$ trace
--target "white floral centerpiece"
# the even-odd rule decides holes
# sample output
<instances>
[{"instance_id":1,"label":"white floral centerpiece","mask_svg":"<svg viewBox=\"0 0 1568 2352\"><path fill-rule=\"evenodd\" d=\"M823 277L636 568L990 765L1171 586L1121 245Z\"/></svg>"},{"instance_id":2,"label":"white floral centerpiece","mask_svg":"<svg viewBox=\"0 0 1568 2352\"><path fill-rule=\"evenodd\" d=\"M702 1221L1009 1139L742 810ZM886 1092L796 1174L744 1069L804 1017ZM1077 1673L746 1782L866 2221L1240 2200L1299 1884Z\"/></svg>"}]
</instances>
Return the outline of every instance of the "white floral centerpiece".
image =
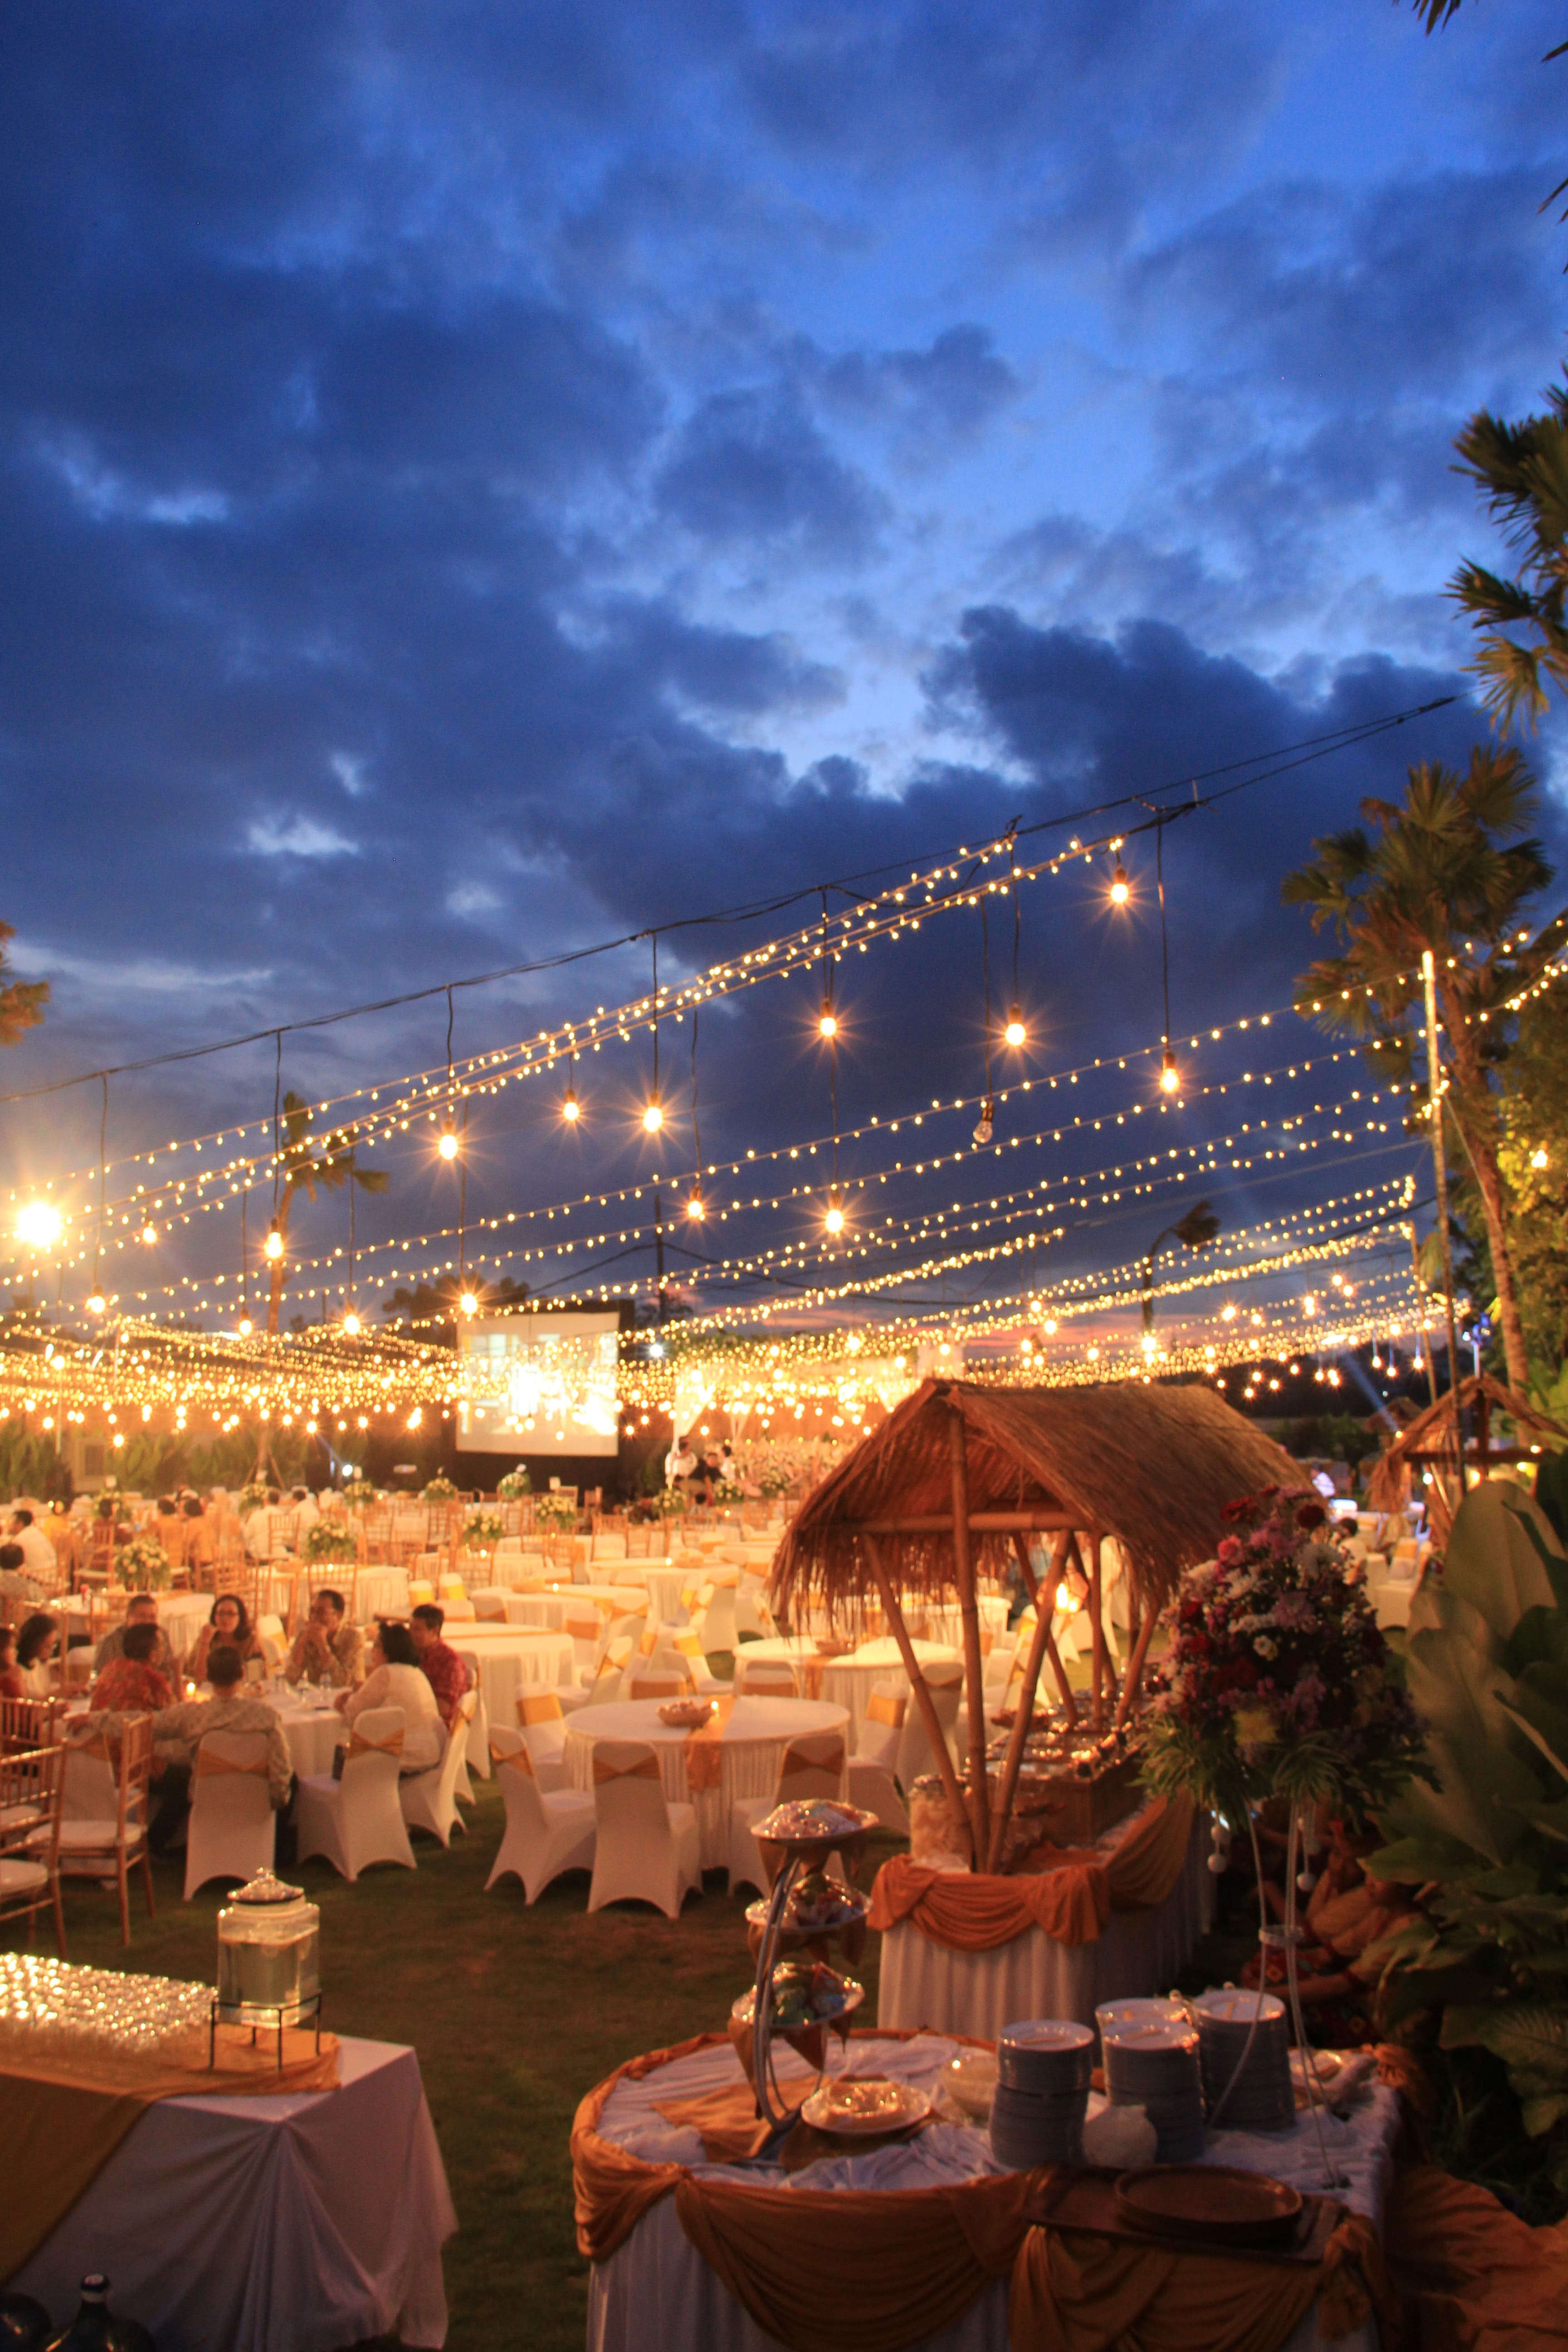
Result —
<instances>
[{"instance_id":1,"label":"white floral centerpiece","mask_svg":"<svg viewBox=\"0 0 1568 2352\"><path fill-rule=\"evenodd\" d=\"M115 1567L126 1589L153 1591L167 1589L172 1581L172 1562L161 1541L156 1537L142 1535L135 1537L116 1550L114 1557Z\"/></svg>"}]
</instances>

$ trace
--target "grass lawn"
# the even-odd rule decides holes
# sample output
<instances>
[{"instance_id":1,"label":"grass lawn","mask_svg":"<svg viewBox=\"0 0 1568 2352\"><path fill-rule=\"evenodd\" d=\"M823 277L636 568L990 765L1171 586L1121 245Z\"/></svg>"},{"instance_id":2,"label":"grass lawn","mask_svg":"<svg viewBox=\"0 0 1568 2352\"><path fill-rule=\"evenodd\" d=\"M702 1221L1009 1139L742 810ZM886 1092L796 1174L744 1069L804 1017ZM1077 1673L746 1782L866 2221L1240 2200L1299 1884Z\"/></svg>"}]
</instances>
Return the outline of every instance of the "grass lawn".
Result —
<instances>
[{"instance_id":1,"label":"grass lawn","mask_svg":"<svg viewBox=\"0 0 1568 2352\"><path fill-rule=\"evenodd\" d=\"M515 1878L483 1893L502 1827L502 1802L494 1781L478 1781L468 1832L448 1852L416 1837L417 1873L380 1865L349 1887L321 1860L285 1873L321 1906L321 1961L328 2025L340 2032L410 2044L416 2048L460 2225L445 2255L452 2352L525 2340L535 2352L581 2352L585 2325L587 2268L574 2248L567 2145L572 2118L582 2094L629 2055L723 2026L731 2000L750 1979L742 1907L716 1874L673 1924L643 1906L619 1906L587 1916L585 1874L558 1881L531 1910ZM133 1893L132 1949L122 1952L113 1896L67 1890L68 1957L74 1961L211 1981L215 1972L217 1884L182 1903L183 1863L155 1869L157 1916L150 1922ZM860 1975L868 1987L864 2020L874 2021L879 1938L869 1937Z\"/></svg>"}]
</instances>

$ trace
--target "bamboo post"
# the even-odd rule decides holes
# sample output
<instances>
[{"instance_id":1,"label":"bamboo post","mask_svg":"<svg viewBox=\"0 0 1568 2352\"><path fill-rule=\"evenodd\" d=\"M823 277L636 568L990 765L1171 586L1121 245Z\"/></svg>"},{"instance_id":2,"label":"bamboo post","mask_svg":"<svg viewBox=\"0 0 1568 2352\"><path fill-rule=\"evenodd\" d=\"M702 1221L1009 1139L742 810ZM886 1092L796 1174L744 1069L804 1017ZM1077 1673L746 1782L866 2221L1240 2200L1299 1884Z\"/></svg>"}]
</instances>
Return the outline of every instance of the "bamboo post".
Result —
<instances>
[{"instance_id":1,"label":"bamboo post","mask_svg":"<svg viewBox=\"0 0 1568 2352\"><path fill-rule=\"evenodd\" d=\"M944 1790L959 1823L966 1821L968 1815L953 1763L900 1606L875 1538L862 1534L860 1540L864 1544L882 1601L883 1607L931 1742Z\"/></svg>"},{"instance_id":2,"label":"bamboo post","mask_svg":"<svg viewBox=\"0 0 1568 2352\"><path fill-rule=\"evenodd\" d=\"M997 1804L991 1823L986 1866L993 1873L998 1866L1005 1827L1012 1806L1032 1716L1034 1699L1047 1645L1051 1640L1049 1609L1041 1609L1037 1602L1037 1622L1020 1700L1015 1716Z\"/></svg>"},{"instance_id":3,"label":"bamboo post","mask_svg":"<svg viewBox=\"0 0 1568 2352\"><path fill-rule=\"evenodd\" d=\"M1069 1726L1077 1725L1077 1706L1068 1675L1052 1632L1056 1591L1069 1539L1063 1532L1054 1539L1051 1564L1051 1589L1044 1598L1035 1578L1025 1537L1016 1533L1013 1538L1026 1588L1038 1617L1047 1627L1046 1654L1049 1659Z\"/></svg>"},{"instance_id":4,"label":"bamboo post","mask_svg":"<svg viewBox=\"0 0 1568 2352\"><path fill-rule=\"evenodd\" d=\"M1126 1723L1135 1701L1159 1611L1151 1604L1142 1612L1136 1643L1129 1664L1126 1680L1115 1717L1115 1727L1120 1729Z\"/></svg>"},{"instance_id":5,"label":"bamboo post","mask_svg":"<svg viewBox=\"0 0 1568 2352\"><path fill-rule=\"evenodd\" d=\"M950 1406L950 1437L952 1465L954 1559L963 1623L969 1728L970 1808L977 1868L987 1849L990 1808L987 1783L983 1660L968 1518L968 1494L964 1424L961 1412Z\"/></svg>"},{"instance_id":6,"label":"bamboo post","mask_svg":"<svg viewBox=\"0 0 1568 2352\"><path fill-rule=\"evenodd\" d=\"M1092 1696L1092 1725L1097 1733L1103 1728L1106 1647L1102 1614L1103 1602L1100 1535L1098 1529L1088 1530L1090 1556L1088 1578L1091 1620Z\"/></svg>"}]
</instances>

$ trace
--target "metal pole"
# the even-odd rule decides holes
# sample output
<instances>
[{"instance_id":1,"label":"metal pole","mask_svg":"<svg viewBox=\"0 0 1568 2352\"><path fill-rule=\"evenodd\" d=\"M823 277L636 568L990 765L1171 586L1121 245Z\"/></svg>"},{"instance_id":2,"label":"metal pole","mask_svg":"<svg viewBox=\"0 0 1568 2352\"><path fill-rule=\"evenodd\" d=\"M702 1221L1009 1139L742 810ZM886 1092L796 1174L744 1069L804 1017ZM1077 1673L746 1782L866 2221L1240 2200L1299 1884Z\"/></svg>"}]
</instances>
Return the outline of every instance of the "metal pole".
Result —
<instances>
[{"instance_id":1,"label":"metal pole","mask_svg":"<svg viewBox=\"0 0 1568 2352\"><path fill-rule=\"evenodd\" d=\"M1447 1189L1442 1121L1443 1082L1438 1052L1435 955L1429 948L1422 954L1429 1098L1436 1208L1444 1287L1450 1391L1454 1402L1456 1444L1458 1448L1460 1493L1464 1492L1463 1444L1458 1397L1458 1362Z\"/></svg>"}]
</instances>

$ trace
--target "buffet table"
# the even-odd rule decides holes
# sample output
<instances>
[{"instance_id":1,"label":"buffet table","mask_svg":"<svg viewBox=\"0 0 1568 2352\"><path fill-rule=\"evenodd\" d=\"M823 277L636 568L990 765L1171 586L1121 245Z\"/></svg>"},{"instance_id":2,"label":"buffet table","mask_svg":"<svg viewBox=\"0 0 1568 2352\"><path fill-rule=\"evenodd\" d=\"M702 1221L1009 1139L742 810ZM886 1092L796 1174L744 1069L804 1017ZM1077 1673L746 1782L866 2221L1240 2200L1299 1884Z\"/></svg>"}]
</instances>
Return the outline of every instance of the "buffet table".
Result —
<instances>
[{"instance_id":1,"label":"buffet table","mask_svg":"<svg viewBox=\"0 0 1568 2352\"><path fill-rule=\"evenodd\" d=\"M717 1739L695 1742L689 1730L660 1721L658 1700L626 1701L580 1708L567 1719L565 1758L571 1786L591 1791L594 1785L594 1749L596 1739L646 1742L658 1757L666 1800L696 1806L703 1869L724 1867L729 1857L731 1807L738 1799L772 1797L784 1752L794 1738L810 1734L847 1730L847 1715L842 1706L797 1699L742 1696L736 1699ZM703 1769L693 1774L689 1763L694 1743L700 1748Z\"/></svg>"},{"instance_id":2,"label":"buffet table","mask_svg":"<svg viewBox=\"0 0 1568 2352\"><path fill-rule=\"evenodd\" d=\"M588 2352L832 2352L850 2343L864 2352L1048 2352L1048 2347L1133 2343L1150 2352L1194 2352L1221 2343L1250 2345L1255 2352L1315 2352L1321 2331L1345 2352L1377 2352L1373 2296L1384 2285L1378 2245L1401 2113L1395 2093L1373 2084L1345 2123L1325 2121L1331 2159L1349 2184L1331 2192L1347 2210L1319 2268L1118 2243L1031 2225L1027 2208L1049 2175L1005 2173L993 2160L985 2130L942 2121L867 2153L833 2154L797 2171L710 2161L697 2125L659 2109L740 2091L743 2077L726 2036L707 2036L624 2067L581 2103L572 2137L579 2248L591 2261ZM1315 2135L1300 2122L1288 2134L1215 2133L1204 2161L1267 2172L1312 2193L1322 2184ZM853 2038L844 2071L894 2076L932 2090L960 2045L944 2036L870 2033ZM792 2052L778 2051L780 2078L808 2085L812 2076Z\"/></svg>"},{"instance_id":3,"label":"buffet table","mask_svg":"<svg viewBox=\"0 0 1568 2352\"><path fill-rule=\"evenodd\" d=\"M395 2332L409 2347L439 2347L447 2332L440 2248L458 2225L414 2050L345 2037L339 2042L339 2088L282 2096L173 2096L148 2106L62 2221L5 2284L37 2298L62 2326L76 2311L83 2273L102 2269L111 2281L113 2307L141 2318L163 2352L327 2352ZM12 2143L13 2160L26 2161L26 2147Z\"/></svg>"},{"instance_id":4,"label":"buffet table","mask_svg":"<svg viewBox=\"0 0 1568 2352\"><path fill-rule=\"evenodd\" d=\"M883 1934L878 2014L887 2025L924 2025L994 2039L1008 2021L1026 2018L1072 2018L1091 2025L1098 2003L1170 1986L1210 1920L1213 1881L1206 1868L1206 1824L1185 1799L1152 1798L1082 1853L1063 1855L1049 1872L1013 1878L971 1874L966 1868L928 1869L902 1855L884 1865L875 1885L870 1923Z\"/></svg>"}]
</instances>

